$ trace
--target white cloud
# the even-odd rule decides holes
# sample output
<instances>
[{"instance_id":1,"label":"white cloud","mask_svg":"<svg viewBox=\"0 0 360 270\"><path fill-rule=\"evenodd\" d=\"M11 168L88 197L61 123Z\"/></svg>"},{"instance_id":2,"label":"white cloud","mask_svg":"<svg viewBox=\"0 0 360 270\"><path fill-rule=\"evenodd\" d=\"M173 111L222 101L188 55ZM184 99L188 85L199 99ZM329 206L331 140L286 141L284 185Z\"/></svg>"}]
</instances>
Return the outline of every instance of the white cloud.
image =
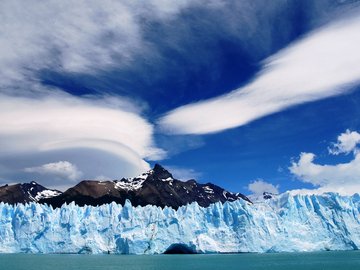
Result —
<instances>
[{"instance_id":1,"label":"white cloud","mask_svg":"<svg viewBox=\"0 0 360 270\"><path fill-rule=\"evenodd\" d=\"M253 193L251 194L257 195L261 195L265 192L269 192L273 194L277 194L279 193L278 189L279 187L278 185L274 186L273 184L263 181L265 180L258 179L260 180L256 180L248 185L248 190Z\"/></svg>"},{"instance_id":2,"label":"white cloud","mask_svg":"<svg viewBox=\"0 0 360 270\"><path fill-rule=\"evenodd\" d=\"M141 158L156 159L161 157L163 153L160 149L155 148L152 141L153 127L139 115L122 108L116 108L108 107L99 100L78 98L71 96L48 96L41 98L16 97L0 95L0 122L2 126L0 132L2 152L13 151L24 151L31 150L44 151L64 148L81 147L97 148L117 154L128 152L129 158Z\"/></svg>"},{"instance_id":3,"label":"white cloud","mask_svg":"<svg viewBox=\"0 0 360 270\"><path fill-rule=\"evenodd\" d=\"M340 134L337 139L337 143L335 143L328 149L330 154L338 155L339 154L343 153L348 154L352 152L357 150L356 146L360 143L360 133L359 133L355 131L350 131L349 129L344 133Z\"/></svg>"},{"instance_id":4,"label":"white cloud","mask_svg":"<svg viewBox=\"0 0 360 270\"><path fill-rule=\"evenodd\" d=\"M348 129L346 132L340 135L334 149L332 150L331 154L338 154L342 153L347 154L352 151L354 156L353 159L346 163L340 163L333 165L315 163L315 154L311 153L301 153L299 158L297 161L293 161L289 168L290 172L296 176L300 180L306 183L310 183L319 189L313 190L299 190L300 193L306 193L337 192L347 194L360 193L360 152L356 151L357 132L350 132Z\"/></svg>"},{"instance_id":5,"label":"white cloud","mask_svg":"<svg viewBox=\"0 0 360 270\"><path fill-rule=\"evenodd\" d=\"M48 175L58 177L62 179L68 179L73 181L75 180L79 180L81 176L82 178L83 173L77 168L77 166L67 161L61 161L57 162L51 163L41 165L41 166L25 168L24 170L25 172L36 173L44 175Z\"/></svg>"},{"instance_id":6,"label":"white cloud","mask_svg":"<svg viewBox=\"0 0 360 270\"><path fill-rule=\"evenodd\" d=\"M202 134L216 132L246 124L256 119L285 109L295 105L344 93L360 81L360 52L359 48L360 40L360 18L356 12L355 16L333 23L313 32L267 59L264 63L262 70L251 83L228 94L212 99L180 107L168 113L158 121L160 126L165 132L176 134Z\"/></svg>"},{"instance_id":7,"label":"white cloud","mask_svg":"<svg viewBox=\"0 0 360 270\"><path fill-rule=\"evenodd\" d=\"M315 155L312 153L301 153L299 160L297 162L293 162L289 170L300 179L305 182L311 183L316 186L328 186L339 187L343 185L352 184L358 184L360 189L360 154L355 154L354 159L347 163L341 163L334 165L322 165L314 163Z\"/></svg>"},{"instance_id":8,"label":"white cloud","mask_svg":"<svg viewBox=\"0 0 360 270\"><path fill-rule=\"evenodd\" d=\"M149 165L144 159L162 159L166 152L154 146L153 137L153 126L138 114L128 108L133 105L113 102L109 104L106 99L97 98L79 98L63 94L51 94L40 96L23 97L0 94L0 121L1 125L0 134L0 157L13 156L22 156L26 153L40 154L69 149L94 149L112 154L134 168L134 172L139 173L149 169ZM90 160L89 156L78 151L77 160L70 160L78 164L80 159ZM92 160L95 168L97 160ZM106 172L97 171L97 174Z\"/></svg>"}]
</instances>

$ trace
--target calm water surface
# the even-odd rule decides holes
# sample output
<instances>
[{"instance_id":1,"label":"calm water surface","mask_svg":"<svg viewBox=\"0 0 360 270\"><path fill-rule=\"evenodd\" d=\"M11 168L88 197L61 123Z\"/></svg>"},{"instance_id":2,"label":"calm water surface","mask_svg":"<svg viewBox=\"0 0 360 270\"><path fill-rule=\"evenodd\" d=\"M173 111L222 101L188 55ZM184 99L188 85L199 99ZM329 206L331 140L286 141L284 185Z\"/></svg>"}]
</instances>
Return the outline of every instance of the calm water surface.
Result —
<instances>
[{"instance_id":1,"label":"calm water surface","mask_svg":"<svg viewBox=\"0 0 360 270\"><path fill-rule=\"evenodd\" d=\"M218 270L245 269L259 270L263 269L280 270L284 269L291 270L295 270L299 269L304 270L318 269L331 270L352 270L360 269L360 251L348 251L346 252L329 252L307 253L258 254L233 254L211 255L145 255L141 256L131 255L45 255L23 254L0 254L0 270L42 270L85 269L89 270L101 269L152 270L201 269L214 269Z\"/></svg>"}]
</instances>

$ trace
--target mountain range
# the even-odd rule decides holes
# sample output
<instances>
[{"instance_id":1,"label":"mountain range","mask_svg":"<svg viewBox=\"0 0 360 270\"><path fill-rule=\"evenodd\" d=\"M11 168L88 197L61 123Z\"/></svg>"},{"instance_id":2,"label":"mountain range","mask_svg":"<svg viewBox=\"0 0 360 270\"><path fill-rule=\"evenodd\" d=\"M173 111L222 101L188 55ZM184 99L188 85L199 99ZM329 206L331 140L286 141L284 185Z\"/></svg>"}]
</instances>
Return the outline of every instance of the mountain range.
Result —
<instances>
[{"instance_id":1,"label":"mountain range","mask_svg":"<svg viewBox=\"0 0 360 270\"><path fill-rule=\"evenodd\" d=\"M129 200L133 206L140 206L153 205L163 207L168 206L176 209L182 206L196 201L201 207L208 207L211 203L233 201L240 199L251 202L249 198L240 193L233 193L211 183L201 184L192 179L187 181L181 181L174 178L172 174L160 165L156 164L153 169L134 178L123 178L120 180L107 181L85 180L70 188L64 192L47 188L33 181L29 183L0 186L0 202L11 204L35 202L50 205L54 208L58 208L65 204L73 202L79 206L89 205L96 206L113 202L124 205L126 200Z\"/></svg>"}]
</instances>

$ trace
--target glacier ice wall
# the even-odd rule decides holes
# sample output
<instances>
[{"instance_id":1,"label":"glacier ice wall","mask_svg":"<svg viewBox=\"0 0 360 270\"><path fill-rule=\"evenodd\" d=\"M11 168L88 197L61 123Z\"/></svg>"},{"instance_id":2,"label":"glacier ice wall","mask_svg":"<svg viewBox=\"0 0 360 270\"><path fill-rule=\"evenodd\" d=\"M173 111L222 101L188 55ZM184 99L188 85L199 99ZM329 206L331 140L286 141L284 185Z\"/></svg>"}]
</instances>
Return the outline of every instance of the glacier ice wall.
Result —
<instances>
[{"instance_id":1,"label":"glacier ice wall","mask_svg":"<svg viewBox=\"0 0 360 270\"><path fill-rule=\"evenodd\" d=\"M36 203L13 205L0 203L0 252L65 253L95 253L148 254L161 253L174 243L182 243L199 252L266 252L332 250L347 250L360 248L360 195L342 196L332 193L321 195L292 195L285 193L275 198L251 204L241 200L224 204L216 203L206 208L202 208L196 203L181 207L177 210L166 208L162 209L156 206L134 207L128 202L123 206L114 203L95 207L89 206L79 207L72 203L57 209Z\"/></svg>"}]
</instances>

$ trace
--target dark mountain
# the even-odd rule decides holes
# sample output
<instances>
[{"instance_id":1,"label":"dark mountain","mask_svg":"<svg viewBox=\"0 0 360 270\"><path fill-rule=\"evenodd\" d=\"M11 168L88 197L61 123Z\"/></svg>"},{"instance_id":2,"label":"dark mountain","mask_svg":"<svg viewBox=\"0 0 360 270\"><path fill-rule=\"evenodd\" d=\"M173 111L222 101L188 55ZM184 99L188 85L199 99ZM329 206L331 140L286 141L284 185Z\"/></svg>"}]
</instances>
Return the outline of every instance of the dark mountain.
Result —
<instances>
[{"instance_id":1,"label":"dark mountain","mask_svg":"<svg viewBox=\"0 0 360 270\"><path fill-rule=\"evenodd\" d=\"M62 193L57 196L48 197L44 197L36 201L40 203L46 203L56 208L64 204L74 202L79 206L90 205L95 206L113 202L124 204L127 199L135 206L156 205L162 207L169 206L176 209L180 206L197 201L200 206L208 206L212 203L219 202L234 201L241 198L249 202L251 202L247 197L239 193L236 194L229 192L218 186L210 183L204 184L198 184L195 180L181 181L173 178L172 174L161 166L156 164L153 169L135 178L124 178L120 180L108 181L100 181L86 180L79 183L75 186ZM0 201L3 201L2 196L0 196Z\"/></svg>"},{"instance_id":2,"label":"dark mountain","mask_svg":"<svg viewBox=\"0 0 360 270\"><path fill-rule=\"evenodd\" d=\"M83 181L56 197L43 199L39 202L50 204L54 207L60 207L62 204L74 202L80 206L87 205L99 205L114 202L124 204L128 198L134 206L144 206L149 204L156 205L161 207L168 206L175 208L196 201L201 206L205 207L212 203L217 202L233 201L241 198L250 202L246 196L229 192L220 187L210 183L204 184L198 184L195 180L191 180L184 182L173 178L172 174L159 165L157 163L152 170L137 177L133 178L124 178L120 180L110 181Z\"/></svg>"},{"instance_id":3,"label":"dark mountain","mask_svg":"<svg viewBox=\"0 0 360 270\"><path fill-rule=\"evenodd\" d=\"M60 195L62 193L59 191L45 188L45 187L33 181L34 182L20 184L8 185L0 186L0 202L3 202L11 204L20 203L37 202L42 199L49 198Z\"/></svg>"}]
</instances>

